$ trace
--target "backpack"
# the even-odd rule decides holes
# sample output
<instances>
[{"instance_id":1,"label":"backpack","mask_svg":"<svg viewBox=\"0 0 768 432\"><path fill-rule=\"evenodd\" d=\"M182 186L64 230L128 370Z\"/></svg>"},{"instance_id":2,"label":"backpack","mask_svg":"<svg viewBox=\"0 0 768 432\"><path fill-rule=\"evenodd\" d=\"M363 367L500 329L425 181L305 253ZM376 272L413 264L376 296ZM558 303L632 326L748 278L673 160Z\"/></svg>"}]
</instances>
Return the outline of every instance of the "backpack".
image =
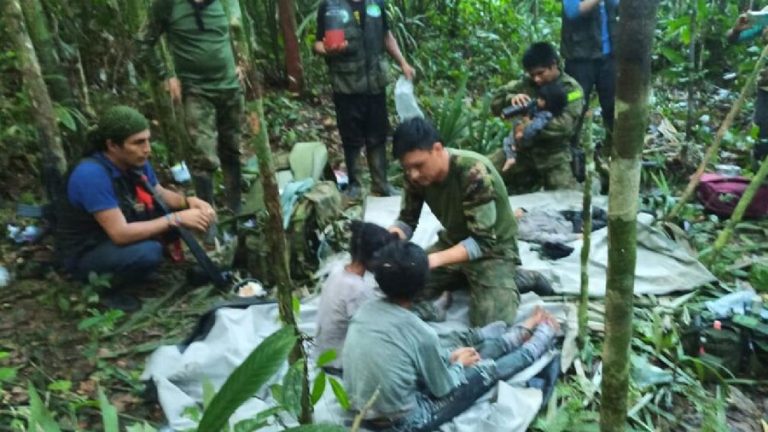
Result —
<instances>
[{"instance_id":1,"label":"backpack","mask_svg":"<svg viewBox=\"0 0 768 432\"><path fill-rule=\"evenodd\" d=\"M751 180L738 176L726 176L714 173L703 173L697 191L698 199L708 211L725 218L730 217ZM768 187L761 185L744 213L745 218L759 218L768 215Z\"/></svg>"}]
</instances>

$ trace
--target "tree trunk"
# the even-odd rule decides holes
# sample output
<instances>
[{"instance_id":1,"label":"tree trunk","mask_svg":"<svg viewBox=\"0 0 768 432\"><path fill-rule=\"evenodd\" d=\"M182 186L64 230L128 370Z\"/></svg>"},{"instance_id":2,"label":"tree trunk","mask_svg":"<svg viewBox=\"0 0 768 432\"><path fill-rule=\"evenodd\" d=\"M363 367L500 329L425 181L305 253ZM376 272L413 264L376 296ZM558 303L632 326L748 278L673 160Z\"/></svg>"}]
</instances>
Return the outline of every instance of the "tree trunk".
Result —
<instances>
[{"instance_id":1,"label":"tree trunk","mask_svg":"<svg viewBox=\"0 0 768 432\"><path fill-rule=\"evenodd\" d=\"M586 346L588 335L588 317L589 283L588 269L591 246L592 216L591 207L592 195L591 197L594 166L594 147L592 129L592 111L588 110L584 115L582 127L583 134L582 144L585 154L585 175L583 193L582 224L583 241L580 259L581 259L580 278L580 298L578 314L578 338L579 346L582 347Z\"/></svg>"},{"instance_id":2,"label":"tree trunk","mask_svg":"<svg viewBox=\"0 0 768 432\"><path fill-rule=\"evenodd\" d=\"M293 0L278 0L280 26L284 41L285 59L285 63L288 81L288 90L293 93L300 93L303 89L303 68L300 55L299 43L296 34L296 23L294 5Z\"/></svg>"},{"instance_id":3,"label":"tree trunk","mask_svg":"<svg viewBox=\"0 0 768 432\"><path fill-rule=\"evenodd\" d=\"M57 201L59 197L58 190L67 169L67 163L52 101L44 81L36 53L26 28L21 7L18 0L7 0L3 9L4 24L11 39L12 45L17 53L25 88L29 95L32 106L32 115L35 120L40 134L42 161L42 176L48 198L52 201Z\"/></svg>"},{"instance_id":4,"label":"tree trunk","mask_svg":"<svg viewBox=\"0 0 768 432\"><path fill-rule=\"evenodd\" d=\"M629 373L629 351L632 332L634 278L636 262L636 222L641 166L641 152L648 121L648 100L651 72L651 49L659 0L623 0L620 4L621 19L617 46L617 70L616 93L617 119L614 131L614 143L610 167L610 184L608 222L608 260L605 307L606 334L603 349L603 376L600 426L602 432L624 431L626 422Z\"/></svg>"},{"instance_id":5,"label":"tree trunk","mask_svg":"<svg viewBox=\"0 0 768 432\"><path fill-rule=\"evenodd\" d=\"M693 3L690 7L690 38L688 50L688 67L687 98L686 131L686 139L691 139L693 130L695 110L695 97L694 99L695 87L694 82L699 73L696 67L696 47L698 26L697 17L697 5Z\"/></svg>"},{"instance_id":6,"label":"tree trunk","mask_svg":"<svg viewBox=\"0 0 768 432\"><path fill-rule=\"evenodd\" d=\"M733 104L729 112L717 132L714 141L707 150L699 166L686 187L678 201L665 219L670 221L676 217L693 194L700 180L701 176L718 151L723 138L738 114L746 98L747 94L754 90L756 79L768 57L768 45L766 45L756 63L753 71L744 85L737 100Z\"/></svg>"},{"instance_id":7,"label":"tree trunk","mask_svg":"<svg viewBox=\"0 0 768 432\"><path fill-rule=\"evenodd\" d=\"M301 337L293 311L293 283L290 276L289 263L289 253L282 221L282 214L274 164L268 141L268 135L263 113L263 104L260 90L256 100L250 104L251 108L255 108L256 112L251 111L247 113L248 123L253 140L253 147L258 160L260 177L264 193L264 200L268 216L267 221L267 228L263 231L269 234L266 239L272 252L271 257L271 267L276 280L279 311L282 320L285 324L294 328L299 340L291 354L290 358L291 364L299 360L304 360L304 374L302 386L302 410L299 421L303 424L308 424L312 422L312 406L310 400L308 377L308 364Z\"/></svg>"}]
</instances>

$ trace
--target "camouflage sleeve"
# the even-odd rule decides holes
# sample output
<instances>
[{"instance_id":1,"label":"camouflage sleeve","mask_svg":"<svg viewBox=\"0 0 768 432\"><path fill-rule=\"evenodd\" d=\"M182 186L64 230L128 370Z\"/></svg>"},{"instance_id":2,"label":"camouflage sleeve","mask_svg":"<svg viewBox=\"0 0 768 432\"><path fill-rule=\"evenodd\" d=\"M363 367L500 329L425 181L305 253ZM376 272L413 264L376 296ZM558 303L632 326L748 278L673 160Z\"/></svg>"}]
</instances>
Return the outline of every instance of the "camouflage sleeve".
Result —
<instances>
[{"instance_id":1,"label":"camouflage sleeve","mask_svg":"<svg viewBox=\"0 0 768 432\"><path fill-rule=\"evenodd\" d=\"M173 6L173 0L154 0L152 4L146 20L135 39L138 50L138 63L146 65L150 73L162 79L166 79L169 75L163 58L159 55L156 45L161 36L167 29Z\"/></svg>"},{"instance_id":2,"label":"camouflage sleeve","mask_svg":"<svg viewBox=\"0 0 768 432\"><path fill-rule=\"evenodd\" d=\"M512 96L519 93L528 93L525 84L525 80L515 80L509 82L496 90L493 94L490 107L494 116L500 115L502 109L510 105Z\"/></svg>"},{"instance_id":3,"label":"camouflage sleeve","mask_svg":"<svg viewBox=\"0 0 768 432\"><path fill-rule=\"evenodd\" d=\"M424 197L422 192L419 188L408 181L404 181L404 192L402 196L400 213L397 220L394 225L402 230L409 240L417 227L424 202Z\"/></svg>"},{"instance_id":4,"label":"camouflage sleeve","mask_svg":"<svg viewBox=\"0 0 768 432\"><path fill-rule=\"evenodd\" d=\"M470 235L469 244L476 244L479 256L473 256L472 251L468 249L471 259L475 259L485 255L490 250L495 247L497 240L495 228L497 220L496 203L496 191L493 184L493 178L488 168L481 162L477 161L465 174L464 191L462 199L462 208Z\"/></svg>"},{"instance_id":5,"label":"camouflage sleeve","mask_svg":"<svg viewBox=\"0 0 768 432\"><path fill-rule=\"evenodd\" d=\"M568 93L568 104L561 115L553 118L538 134L539 137L550 139L555 139L559 138L565 140L569 139L575 132L583 107L583 94L581 89L574 89Z\"/></svg>"}]
</instances>

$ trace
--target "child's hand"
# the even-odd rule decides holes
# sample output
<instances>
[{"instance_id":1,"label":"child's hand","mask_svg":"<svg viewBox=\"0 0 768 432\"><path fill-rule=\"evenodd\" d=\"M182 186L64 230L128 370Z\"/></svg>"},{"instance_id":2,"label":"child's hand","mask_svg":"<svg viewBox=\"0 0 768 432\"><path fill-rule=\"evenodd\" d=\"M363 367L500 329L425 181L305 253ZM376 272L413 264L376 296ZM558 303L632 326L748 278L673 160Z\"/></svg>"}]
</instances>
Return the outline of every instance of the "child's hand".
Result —
<instances>
[{"instance_id":1,"label":"child's hand","mask_svg":"<svg viewBox=\"0 0 768 432\"><path fill-rule=\"evenodd\" d=\"M511 159L506 159L506 160L502 168L502 172L506 172L507 171L516 163L516 159L514 158L509 158Z\"/></svg>"}]
</instances>

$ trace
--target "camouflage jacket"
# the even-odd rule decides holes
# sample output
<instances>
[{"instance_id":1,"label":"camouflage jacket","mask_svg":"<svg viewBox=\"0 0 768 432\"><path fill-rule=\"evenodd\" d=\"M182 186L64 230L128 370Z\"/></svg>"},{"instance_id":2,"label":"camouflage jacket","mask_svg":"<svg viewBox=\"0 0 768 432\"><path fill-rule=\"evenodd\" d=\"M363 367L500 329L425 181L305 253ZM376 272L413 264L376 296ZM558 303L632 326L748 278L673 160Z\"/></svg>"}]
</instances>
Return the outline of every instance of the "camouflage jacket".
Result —
<instances>
[{"instance_id":1,"label":"camouflage jacket","mask_svg":"<svg viewBox=\"0 0 768 432\"><path fill-rule=\"evenodd\" d=\"M583 109L583 92L581 87L575 79L561 71L559 81L568 97L568 103L562 114L554 118L533 138L531 148L535 152L546 154L563 151L568 149L570 139L576 131L577 125ZM536 99L537 87L528 77L518 81L512 81L501 87L494 96L491 106L492 112L497 116L502 109L510 104L511 99L515 94L522 93L529 95L532 99Z\"/></svg>"},{"instance_id":2,"label":"camouflage jacket","mask_svg":"<svg viewBox=\"0 0 768 432\"><path fill-rule=\"evenodd\" d=\"M444 228L439 234L440 243L448 247L461 243L467 248L471 259L486 257L511 257L517 259L518 255L516 239L517 226L502 178L487 158L474 152L449 148L450 158L449 172L443 182L423 187L406 180L400 213L396 225L410 237L417 226L423 205L426 203Z\"/></svg>"}]
</instances>

